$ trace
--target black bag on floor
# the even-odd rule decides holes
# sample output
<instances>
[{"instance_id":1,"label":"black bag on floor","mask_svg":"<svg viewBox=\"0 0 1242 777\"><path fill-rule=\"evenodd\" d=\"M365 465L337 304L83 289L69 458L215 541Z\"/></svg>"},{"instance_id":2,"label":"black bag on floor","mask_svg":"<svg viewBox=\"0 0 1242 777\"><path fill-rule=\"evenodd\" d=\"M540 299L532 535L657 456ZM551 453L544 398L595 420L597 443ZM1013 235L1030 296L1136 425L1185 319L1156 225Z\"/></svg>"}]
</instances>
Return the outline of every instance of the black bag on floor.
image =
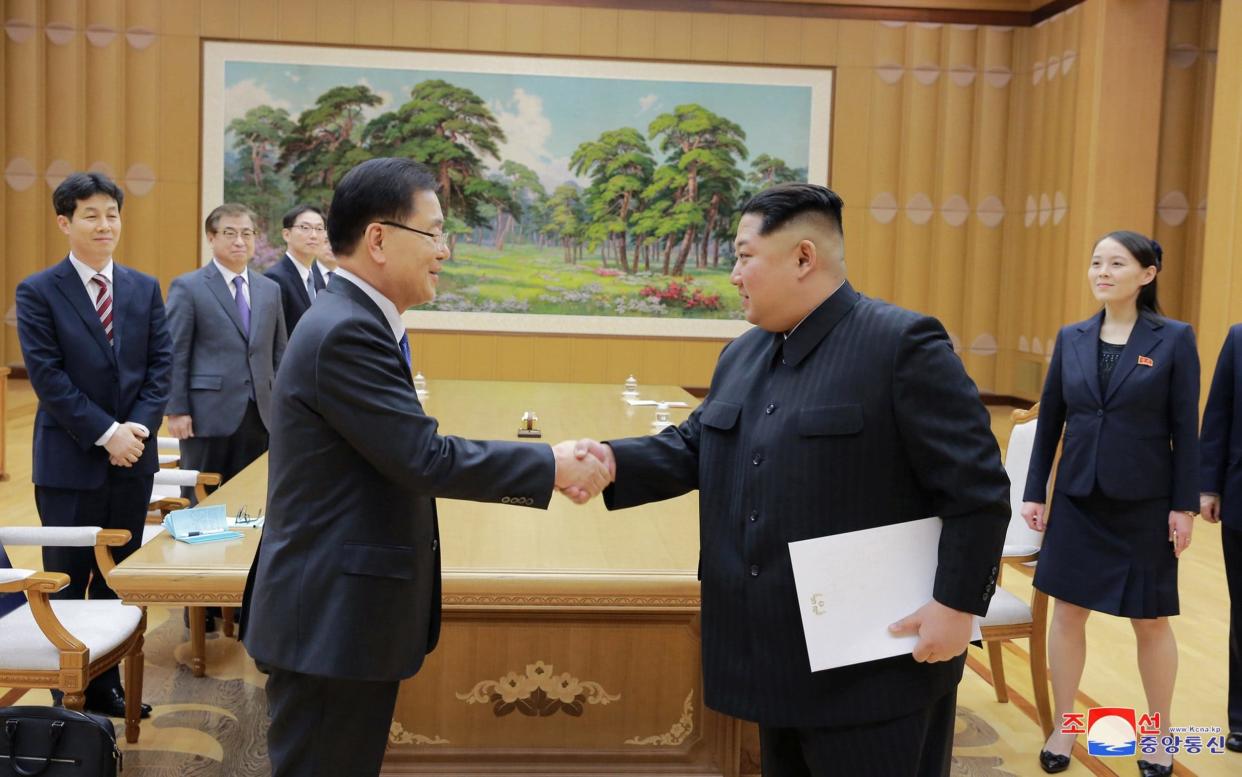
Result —
<instances>
[{"instance_id":1,"label":"black bag on floor","mask_svg":"<svg viewBox=\"0 0 1242 777\"><path fill-rule=\"evenodd\" d=\"M115 731L111 720L104 716L56 707L25 706L0 708L0 777L115 777L120 770L122 757L116 742Z\"/></svg>"}]
</instances>

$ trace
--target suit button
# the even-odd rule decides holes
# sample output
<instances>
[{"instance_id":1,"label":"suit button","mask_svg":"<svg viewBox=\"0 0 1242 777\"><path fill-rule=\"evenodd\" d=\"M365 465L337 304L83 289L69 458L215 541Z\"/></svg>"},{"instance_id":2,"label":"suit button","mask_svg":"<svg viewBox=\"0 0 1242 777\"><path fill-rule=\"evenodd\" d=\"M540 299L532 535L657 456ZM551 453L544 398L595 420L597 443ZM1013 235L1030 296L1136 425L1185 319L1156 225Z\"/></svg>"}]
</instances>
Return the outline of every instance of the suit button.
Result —
<instances>
[{"instance_id":1,"label":"suit button","mask_svg":"<svg viewBox=\"0 0 1242 777\"><path fill-rule=\"evenodd\" d=\"M505 496L507 497L502 497L502 499L500 500L502 504L509 504L511 501L510 497Z\"/></svg>"},{"instance_id":2,"label":"suit button","mask_svg":"<svg viewBox=\"0 0 1242 777\"><path fill-rule=\"evenodd\" d=\"M1098 409L1097 412L1097 417L1101 417L1104 415L1104 411L1102 409Z\"/></svg>"},{"instance_id":3,"label":"suit button","mask_svg":"<svg viewBox=\"0 0 1242 777\"><path fill-rule=\"evenodd\" d=\"M765 414L771 415L775 411L777 407L775 403L770 403L765 409Z\"/></svg>"},{"instance_id":4,"label":"suit button","mask_svg":"<svg viewBox=\"0 0 1242 777\"><path fill-rule=\"evenodd\" d=\"M438 539L433 539L431 544L431 548L433 551L438 551Z\"/></svg>"},{"instance_id":5,"label":"suit button","mask_svg":"<svg viewBox=\"0 0 1242 777\"><path fill-rule=\"evenodd\" d=\"M251 382L250 379L245 379L244 381L244 385L250 385Z\"/></svg>"},{"instance_id":6,"label":"suit button","mask_svg":"<svg viewBox=\"0 0 1242 777\"><path fill-rule=\"evenodd\" d=\"M981 596L981 600L987 602L990 598L990 593L985 591Z\"/></svg>"},{"instance_id":7,"label":"suit button","mask_svg":"<svg viewBox=\"0 0 1242 777\"><path fill-rule=\"evenodd\" d=\"M999 567L995 565L991 568L991 573L993 576L997 575L999 571Z\"/></svg>"},{"instance_id":8,"label":"suit button","mask_svg":"<svg viewBox=\"0 0 1242 777\"><path fill-rule=\"evenodd\" d=\"M763 456L760 453L756 452L753 457L752 461L755 466L759 466L761 464Z\"/></svg>"},{"instance_id":9,"label":"suit button","mask_svg":"<svg viewBox=\"0 0 1242 777\"><path fill-rule=\"evenodd\" d=\"M748 520L753 523L756 522L759 515L759 512L756 510L752 510L748 516Z\"/></svg>"},{"instance_id":10,"label":"suit button","mask_svg":"<svg viewBox=\"0 0 1242 777\"><path fill-rule=\"evenodd\" d=\"M758 577L760 572L758 565L751 565L749 571L751 577Z\"/></svg>"}]
</instances>

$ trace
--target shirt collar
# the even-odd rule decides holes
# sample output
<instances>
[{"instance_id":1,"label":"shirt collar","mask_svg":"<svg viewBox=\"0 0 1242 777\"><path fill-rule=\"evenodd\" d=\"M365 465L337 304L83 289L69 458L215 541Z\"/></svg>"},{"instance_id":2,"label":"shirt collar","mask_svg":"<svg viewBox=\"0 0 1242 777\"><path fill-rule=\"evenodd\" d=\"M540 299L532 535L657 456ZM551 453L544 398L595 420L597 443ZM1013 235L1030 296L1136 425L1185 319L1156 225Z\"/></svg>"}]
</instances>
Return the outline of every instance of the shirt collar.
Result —
<instances>
[{"instance_id":1,"label":"shirt collar","mask_svg":"<svg viewBox=\"0 0 1242 777\"><path fill-rule=\"evenodd\" d=\"M301 278L303 286L305 286L310 275L314 264L313 259L310 267L304 265L291 255L290 253L286 252L286 256L294 266Z\"/></svg>"},{"instance_id":2,"label":"shirt collar","mask_svg":"<svg viewBox=\"0 0 1242 777\"><path fill-rule=\"evenodd\" d=\"M113 282L113 270L114 264L112 258L110 257L102 270L97 271L77 258L71 251L69 254L69 260L82 281L84 285L93 279L96 274L103 274L105 277L110 287Z\"/></svg>"},{"instance_id":3,"label":"shirt collar","mask_svg":"<svg viewBox=\"0 0 1242 777\"><path fill-rule=\"evenodd\" d=\"M776 336L777 346L783 346L782 357L787 365L794 366L800 363L831 330L852 308L861 295L845 280L841 285L813 310L786 335L781 333Z\"/></svg>"},{"instance_id":4,"label":"shirt collar","mask_svg":"<svg viewBox=\"0 0 1242 777\"><path fill-rule=\"evenodd\" d=\"M383 314L393 333L394 339L399 342L406 332L400 313L395 304L371 285L343 267L338 267L334 272L334 279L344 279L356 286L366 294L377 306Z\"/></svg>"},{"instance_id":5,"label":"shirt collar","mask_svg":"<svg viewBox=\"0 0 1242 777\"><path fill-rule=\"evenodd\" d=\"M242 273L235 273L221 263L218 259L213 256L212 261L224 279L226 285L233 286L233 279L239 276L243 278L243 285L249 286L248 269L244 269Z\"/></svg>"}]
</instances>

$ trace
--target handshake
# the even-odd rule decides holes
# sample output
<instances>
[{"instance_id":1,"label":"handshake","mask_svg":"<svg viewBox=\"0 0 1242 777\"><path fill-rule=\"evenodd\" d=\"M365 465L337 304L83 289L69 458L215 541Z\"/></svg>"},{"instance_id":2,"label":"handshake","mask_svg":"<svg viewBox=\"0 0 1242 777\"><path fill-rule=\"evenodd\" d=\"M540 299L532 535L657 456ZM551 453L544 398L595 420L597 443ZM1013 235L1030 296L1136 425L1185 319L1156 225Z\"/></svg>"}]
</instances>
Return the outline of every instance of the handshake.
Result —
<instances>
[{"instance_id":1,"label":"handshake","mask_svg":"<svg viewBox=\"0 0 1242 777\"><path fill-rule=\"evenodd\" d=\"M615 479L616 465L612 450L609 446L591 439L584 438L577 441L567 440L552 446L556 467L555 488L576 504L584 504L597 495Z\"/></svg>"}]
</instances>

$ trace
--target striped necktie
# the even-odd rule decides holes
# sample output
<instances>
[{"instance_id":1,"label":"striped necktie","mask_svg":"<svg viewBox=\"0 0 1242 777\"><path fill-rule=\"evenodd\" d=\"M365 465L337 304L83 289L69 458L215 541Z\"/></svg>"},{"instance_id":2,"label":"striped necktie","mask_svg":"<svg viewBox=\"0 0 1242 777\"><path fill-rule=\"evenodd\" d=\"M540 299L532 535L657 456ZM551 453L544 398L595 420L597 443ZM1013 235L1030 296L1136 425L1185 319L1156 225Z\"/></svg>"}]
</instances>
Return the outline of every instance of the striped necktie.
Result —
<instances>
[{"instance_id":1,"label":"striped necktie","mask_svg":"<svg viewBox=\"0 0 1242 777\"><path fill-rule=\"evenodd\" d=\"M114 344L113 333L113 310L112 297L109 291L107 279L102 273L97 273L93 277L99 288L95 302L95 307L106 336L110 345Z\"/></svg>"}]
</instances>

